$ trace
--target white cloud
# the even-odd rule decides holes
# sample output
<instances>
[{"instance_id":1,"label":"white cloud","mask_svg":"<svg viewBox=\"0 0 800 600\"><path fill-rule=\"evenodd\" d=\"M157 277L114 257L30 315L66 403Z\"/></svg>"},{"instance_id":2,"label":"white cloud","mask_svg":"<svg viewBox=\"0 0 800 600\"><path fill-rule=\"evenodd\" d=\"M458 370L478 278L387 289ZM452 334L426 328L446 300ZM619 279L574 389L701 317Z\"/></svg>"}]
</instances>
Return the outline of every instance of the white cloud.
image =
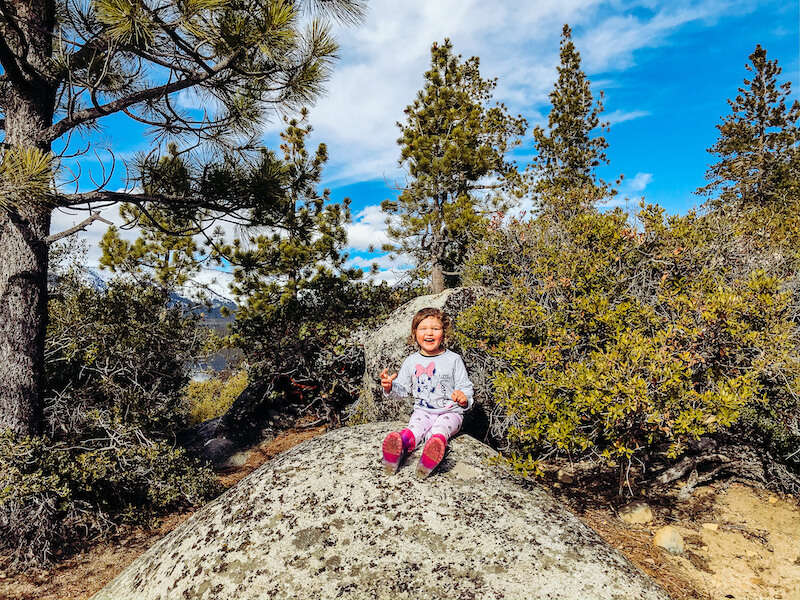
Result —
<instances>
[{"instance_id":1,"label":"white cloud","mask_svg":"<svg viewBox=\"0 0 800 600\"><path fill-rule=\"evenodd\" d=\"M348 235L348 247L357 250L367 250L371 248L380 249L383 244L390 242L385 232L387 227L386 222L388 215L381 210L380 206L374 205L366 207L356 215L354 221L347 227Z\"/></svg>"},{"instance_id":2,"label":"white cloud","mask_svg":"<svg viewBox=\"0 0 800 600\"><path fill-rule=\"evenodd\" d=\"M623 122L646 117L650 115L649 111L639 110L626 111L618 110L608 113L603 113L600 118L604 122L606 122L610 125L615 125Z\"/></svg>"},{"instance_id":3,"label":"white cloud","mask_svg":"<svg viewBox=\"0 0 800 600\"><path fill-rule=\"evenodd\" d=\"M310 112L314 143L326 142L330 156L323 182L329 187L384 178L402 183L404 173L398 168L397 121L403 121L403 111L424 84L423 74L429 66L431 43L450 37L457 55L480 57L482 77L499 79L494 99L505 102L512 114L521 113L532 125L545 123L549 107L548 95L557 76L559 42L563 23L569 23L593 91L615 88L619 74L635 65L642 49L667 47L690 25L702 36L703 28L728 15L750 11L755 3L738 0L595 0L505 0L495 3L476 0L369 0L367 21L359 27L334 26L342 49L326 94ZM378 206L367 206L348 228L350 248L357 252L386 242L384 216ZM601 118L616 124L650 115L636 104L615 107ZM52 231L62 230L84 219L85 213L55 211ZM652 181L652 174L640 173L623 183L625 193L641 193ZM90 260L100 257L95 243L105 231L105 225L95 223L85 235L92 245ZM198 95L186 93L179 100L180 106L197 107ZM265 130L269 146L282 124L278 119ZM521 167L529 160L529 146L518 149ZM103 217L118 221L116 206L104 210ZM148 140L141 138L129 148L149 148Z\"/></svg>"},{"instance_id":4,"label":"white cloud","mask_svg":"<svg viewBox=\"0 0 800 600\"><path fill-rule=\"evenodd\" d=\"M643 173L639 172L632 178L625 180L625 189L635 193L640 193L644 191L648 184L652 182L654 176L650 173Z\"/></svg>"},{"instance_id":5,"label":"white cloud","mask_svg":"<svg viewBox=\"0 0 800 600\"><path fill-rule=\"evenodd\" d=\"M336 67L325 97L310 111L317 138L328 143L331 158L325 174L329 186L385 177L391 181L403 175L398 169L399 148L396 143L399 133L396 122L403 120L403 109L412 102L424 83L423 75L429 66L431 43L450 37L457 55L480 57L483 78L499 78L494 100L505 102L512 114L522 113L533 125L543 121L549 109L548 95L555 81L562 24L571 24L576 45L582 56L584 70L590 75L600 72L608 87L614 87L613 75L634 66L637 50L669 44L669 37L688 23L711 19L717 14L731 10L731 0L656 2L649 0L623 2L616 0L508 0L492 3L475 0L370 0L367 21L358 28L336 27L341 46L341 61ZM648 114L636 106L625 106L605 116L617 123Z\"/></svg>"}]
</instances>

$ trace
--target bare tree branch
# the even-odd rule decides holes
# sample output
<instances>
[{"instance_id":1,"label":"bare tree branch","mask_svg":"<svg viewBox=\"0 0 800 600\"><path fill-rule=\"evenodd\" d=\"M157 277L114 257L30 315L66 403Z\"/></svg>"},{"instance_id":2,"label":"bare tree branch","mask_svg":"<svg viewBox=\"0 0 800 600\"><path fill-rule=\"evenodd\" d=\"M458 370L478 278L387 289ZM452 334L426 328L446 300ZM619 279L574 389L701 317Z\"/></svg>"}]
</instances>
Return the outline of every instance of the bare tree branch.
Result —
<instances>
[{"instance_id":1,"label":"bare tree branch","mask_svg":"<svg viewBox=\"0 0 800 600\"><path fill-rule=\"evenodd\" d=\"M211 70L210 74L203 75L198 73L180 80L168 83L157 87L144 89L105 104L78 111L56 123L42 133L40 140L48 143L57 139L70 130L79 125L122 110L147 100L157 98L195 86L211 78L228 67L238 56L238 52L215 65Z\"/></svg>"},{"instance_id":2,"label":"bare tree branch","mask_svg":"<svg viewBox=\"0 0 800 600\"><path fill-rule=\"evenodd\" d=\"M54 242L74 234L79 231L84 230L95 221L99 220L108 225L114 224L100 216L102 215L98 212L94 212L87 218L79 224L61 232L48 236L45 240L46 244L51 244Z\"/></svg>"}]
</instances>

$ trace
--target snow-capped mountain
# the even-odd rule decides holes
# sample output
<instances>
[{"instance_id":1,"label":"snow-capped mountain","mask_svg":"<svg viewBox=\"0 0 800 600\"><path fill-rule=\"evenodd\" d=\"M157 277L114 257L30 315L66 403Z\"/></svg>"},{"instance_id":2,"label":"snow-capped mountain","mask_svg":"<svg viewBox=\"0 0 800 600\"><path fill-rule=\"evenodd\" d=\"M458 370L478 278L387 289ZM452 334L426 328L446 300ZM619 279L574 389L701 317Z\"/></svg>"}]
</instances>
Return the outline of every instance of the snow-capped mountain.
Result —
<instances>
[{"instance_id":1,"label":"snow-capped mountain","mask_svg":"<svg viewBox=\"0 0 800 600\"><path fill-rule=\"evenodd\" d=\"M220 319L220 308L225 307L231 311L236 311L236 304L229 286L233 279L233 275L227 272L211 269L202 269L185 284L169 294L173 302L190 306L201 304L210 304L210 308L204 311L209 319ZM87 266L84 270L84 276L87 283L97 289L105 289L110 281L115 275L109 271Z\"/></svg>"},{"instance_id":2,"label":"snow-capped mountain","mask_svg":"<svg viewBox=\"0 0 800 600\"><path fill-rule=\"evenodd\" d=\"M233 274L213 269L202 269L183 285L176 289L175 295L188 300L196 302L204 299L216 304L227 306L235 309L235 301L230 289L230 284L233 280Z\"/></svg>"}]
</instances>

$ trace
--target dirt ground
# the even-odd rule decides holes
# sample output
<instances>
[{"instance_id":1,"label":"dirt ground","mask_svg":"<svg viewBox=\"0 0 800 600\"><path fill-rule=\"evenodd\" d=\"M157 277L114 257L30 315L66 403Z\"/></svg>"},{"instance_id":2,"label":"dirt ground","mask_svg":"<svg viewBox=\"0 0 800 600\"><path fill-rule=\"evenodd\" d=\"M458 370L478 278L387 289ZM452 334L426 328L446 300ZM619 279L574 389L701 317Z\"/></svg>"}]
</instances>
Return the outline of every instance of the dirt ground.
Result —
<instances>
[{"instance_id":1,"label":"dirt ground","mask_svg":"<svg viewBox=\"0 0 800 600\"><path fill-rule=\"evenodd\" d=\"M618 507L631 500L614 499L603 506L599 501L578 508L570 498L561 498L593 529L658 582L674 600L706 599L775 600L800 600L800 506L796 497L778 495L756 487L740 483L723 483L698 488L687 501L678 502L673 494L654 497L640 496L651 508L655 519L648 524L627 525L618 516ZM682 536L685 546L683 554L676 556L654 546L652 542L656 531L667 525L674 527ZM579 484L569 494L583 494L587 490ZM558 498L560 489L551 490Z\"/></svg>"},{"instance_id":2,"label":"dirt ground","mask_svg":"<svg viewBox=\"0 0 800 600\"><path fill-rule=\"evenodd\" d=\"M687 501L677 502L675 493L665 492L652 496L638 496L651 506L655 518L648 524L628 525L621 521L617 511L627 501L612 494L611 478L596 474L577 474L573 483L558 483L552 475L542 483L605 539L651 576L676 600L700 599L795 600L800 599L800 508L797 498L780 496L758 488L738 483L699 487ZM157 529L128 528L119 530L116 535L60 562L51 569L12 577L0 571L0 600L84 600L99 590L158 539L189 517L191 512L167 517ZM244 465L220 476L224 485L231 486L264 462L300 442L323 432L324 426L290 431L255 449ZM683 555L674 556L652 545L653 534L666 524L677 528L686 543Z\"/></svg>"}]
</instances>

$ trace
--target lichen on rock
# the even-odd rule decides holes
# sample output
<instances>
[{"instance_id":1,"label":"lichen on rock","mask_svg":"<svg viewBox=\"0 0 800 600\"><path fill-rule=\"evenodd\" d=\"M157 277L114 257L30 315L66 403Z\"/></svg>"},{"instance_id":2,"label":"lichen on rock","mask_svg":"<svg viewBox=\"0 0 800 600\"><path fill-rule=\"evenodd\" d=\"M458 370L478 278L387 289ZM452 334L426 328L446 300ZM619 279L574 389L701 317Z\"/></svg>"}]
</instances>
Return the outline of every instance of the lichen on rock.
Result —
<instances>
[{"instance_id":1,"label":"lichen on rock","mask_svg":"<svg viewBox=\"0 0 800 600\"><path fill-rule=\"evenodd\" d=\"M402 422L369 424L339 429L305 442L271 460L165 537L95 596L93 600L133 598L140 600L194 599L317 598L347 597L413 599L438 598L627 598L668 600L663 590L535 484L518 479L488 460L496 452L468 435L456 437L439 469L423 482L414 478L414 456L394 477L385 476L380 464L380 446L385 432L403 426Z\"/></svg>"}]
</instances>

